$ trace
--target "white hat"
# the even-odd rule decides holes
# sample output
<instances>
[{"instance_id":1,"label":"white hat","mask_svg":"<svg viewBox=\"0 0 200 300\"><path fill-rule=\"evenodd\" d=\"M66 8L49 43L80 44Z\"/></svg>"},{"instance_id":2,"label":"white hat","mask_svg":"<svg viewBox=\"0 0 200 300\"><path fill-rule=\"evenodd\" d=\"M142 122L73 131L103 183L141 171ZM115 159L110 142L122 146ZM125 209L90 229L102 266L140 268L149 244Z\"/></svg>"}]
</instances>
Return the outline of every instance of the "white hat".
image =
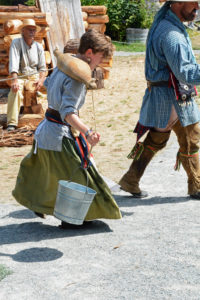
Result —
<instances>
[{"instance_id":1,"label":"white hat","mask_svg":"<svg viewBox=\"0 0 200 300\"><path fill-rule=\"evenodd\" d=\"M38 32L42 29L40 27L36 25L35 21L32 19L25 19L24 18L23 23L19 28L19 31L21 31L24 27L29 26L35 27L36 28L36 32Z\"/></svg>"}]
</instances>

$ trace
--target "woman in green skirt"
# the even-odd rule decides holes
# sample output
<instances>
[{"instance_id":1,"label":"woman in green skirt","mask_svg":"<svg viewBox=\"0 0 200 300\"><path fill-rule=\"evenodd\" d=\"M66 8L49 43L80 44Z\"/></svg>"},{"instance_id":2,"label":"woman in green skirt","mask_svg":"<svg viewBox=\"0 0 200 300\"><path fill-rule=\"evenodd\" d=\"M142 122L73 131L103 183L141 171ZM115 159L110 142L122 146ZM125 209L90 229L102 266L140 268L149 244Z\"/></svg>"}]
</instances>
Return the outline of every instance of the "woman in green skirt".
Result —
<instances>
[{"instance_id":1,"label":"woman in green skirt","mask_svg":"<svg viewBox=\"0 0 200 300\"><path fill-rule=\"evenodd\" d=\"M51 76L46 79L45 84L47 91L48 108L46 114L46 118L41 122L36 130L32 149L30 153L22 160L13 195L18 202L33 211L39 216L44 218L46 214L53 215L59 180L72 180L77 183L88 186L97 192L90 206L85 218L86 221L102 218L109 219L120 219L121 215L118 207L108 187L93 165L88 166L87 172L81 167L81 159L75 143L75 139L72 133L71 127L85 134L87 141L91 146L95 146L99 142L100 134L91 130L78 116L78 112L85 102L86 88L85 84L76 80L55 68ZM88 63L92 71L101 62L103 58L112 55L113 49L110 38L94 30L89 30L81 37L77 57L78 58ZM62 222L63 227L67 224Z\"/></svg>"}]
</instances>

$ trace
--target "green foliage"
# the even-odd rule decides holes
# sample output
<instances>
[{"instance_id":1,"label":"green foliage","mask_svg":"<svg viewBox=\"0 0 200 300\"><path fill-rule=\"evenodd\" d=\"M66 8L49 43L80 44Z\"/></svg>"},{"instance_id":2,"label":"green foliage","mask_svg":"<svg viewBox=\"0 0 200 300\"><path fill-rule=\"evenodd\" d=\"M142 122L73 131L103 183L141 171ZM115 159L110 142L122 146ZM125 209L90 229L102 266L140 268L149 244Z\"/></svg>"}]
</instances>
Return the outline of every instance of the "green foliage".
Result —
<instances>
[{"instance_id":1,"label":"green foliage","mask_svg":"<svg viewBox=\"0 0 200 300\"><path fill-rule=\"evenodd\" d=\"M13 272L8 269L3 265L0 264L0 282L2 280L7 276L13 273Z\"/></svg>"},{"instance_id":2,"label":"green foliage","mask_svg":"<svg viewBox=\"0 0 200 300\"><path fill-rule=\"evenodd\" d=\"M0 5L12 6L13 5L22 4L30 6L35 6L36 0L23 0L19 1L13 0L0 0Z\"/></svg>"},{"instance_id":3,"label":"green foliage","mask_svg":"<svg viewBox=\"0 0 200 300\"><path fill-rule=\"evenodd\" d=\"M35 0L29 0L25 2L26 5L31 6L35 6L36 2Z\"/></svg>"},{"instance_id":4,"label":"green foliage","mask_svg":"<svg viewBox=\"0 0 200 300\"><path fill-rule=\"evenodd\" d=\"M154 4L149 4L152 3L148 0L103 0L105 1L99 0L81 0L81 5L105 5L107 8L107 13L109 17L109 22L106 27L107 27L106 33L111 36L113 40L117 40L121 41L125 40L126 28L130 27L135 28L148 28L151 26L155 12L155 9L153 9Z\"/></svg>"}]
</instances>

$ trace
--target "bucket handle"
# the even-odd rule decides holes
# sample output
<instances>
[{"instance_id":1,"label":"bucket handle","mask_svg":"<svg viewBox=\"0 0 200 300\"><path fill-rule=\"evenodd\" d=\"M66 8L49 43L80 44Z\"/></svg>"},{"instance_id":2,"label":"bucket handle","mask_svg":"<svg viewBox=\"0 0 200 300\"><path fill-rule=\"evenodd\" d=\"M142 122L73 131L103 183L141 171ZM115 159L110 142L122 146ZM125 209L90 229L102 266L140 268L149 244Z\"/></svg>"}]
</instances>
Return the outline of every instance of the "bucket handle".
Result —
<instances>
[{"instance_id":1,"label":"bucket handle","mask_svg":"<svg viewBox=\"0 0 200 300\"><path fill-rule=\"evenodd\" d=\"M80 166L75 169L70 177L70 179L68 181L69 184L71 182L73 177L78 169L80 168L84 170L85 170L86 174L86 179L87 177L86 182L86 193L84 194L88 194L88 186L89 180L88 175L87 168L82 168L84 167Z\"/></svg>"}]
</instances>

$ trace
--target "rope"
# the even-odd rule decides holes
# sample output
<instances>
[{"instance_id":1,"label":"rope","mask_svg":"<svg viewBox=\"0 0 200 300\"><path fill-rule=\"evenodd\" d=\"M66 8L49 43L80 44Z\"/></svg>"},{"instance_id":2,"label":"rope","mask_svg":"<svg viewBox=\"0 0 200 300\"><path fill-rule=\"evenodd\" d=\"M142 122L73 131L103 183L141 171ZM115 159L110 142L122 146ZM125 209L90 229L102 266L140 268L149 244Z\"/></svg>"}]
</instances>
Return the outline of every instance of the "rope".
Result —
<instances>
[{"instance_id":1,"label":"rope","mask_svg":"<svg viewBox=\"0 0 200 300\"><path fill-rule=\"evenodd\" d=\"M94 121L94 129L96 133L96 117L95 112L94 97L94 92L95 91L91 90L92 94L92 109ZM88 158L89 160L93 147L93 146L91 146L91 147L88 154Z\"/></svg>"},{"instance_id":2,"label":"rope","mask_svg":"<svg viewBox=\"0 0 200 300\"><path fill-rule=\"evenodd\" d=\"M41 72L37 71L35 72L30 73L27 75L21 75L16 78L18 79L19 78L23 78L29 76L36 75L34 74L38 74ZM0 79L0 82L9 81L7 80L12 80L15 78L11 77L12 78L7 77L7 78ZM45 69L44 72L53 70L55 68L48 68L50 69Z\"/></svg>"}]
</instances>

